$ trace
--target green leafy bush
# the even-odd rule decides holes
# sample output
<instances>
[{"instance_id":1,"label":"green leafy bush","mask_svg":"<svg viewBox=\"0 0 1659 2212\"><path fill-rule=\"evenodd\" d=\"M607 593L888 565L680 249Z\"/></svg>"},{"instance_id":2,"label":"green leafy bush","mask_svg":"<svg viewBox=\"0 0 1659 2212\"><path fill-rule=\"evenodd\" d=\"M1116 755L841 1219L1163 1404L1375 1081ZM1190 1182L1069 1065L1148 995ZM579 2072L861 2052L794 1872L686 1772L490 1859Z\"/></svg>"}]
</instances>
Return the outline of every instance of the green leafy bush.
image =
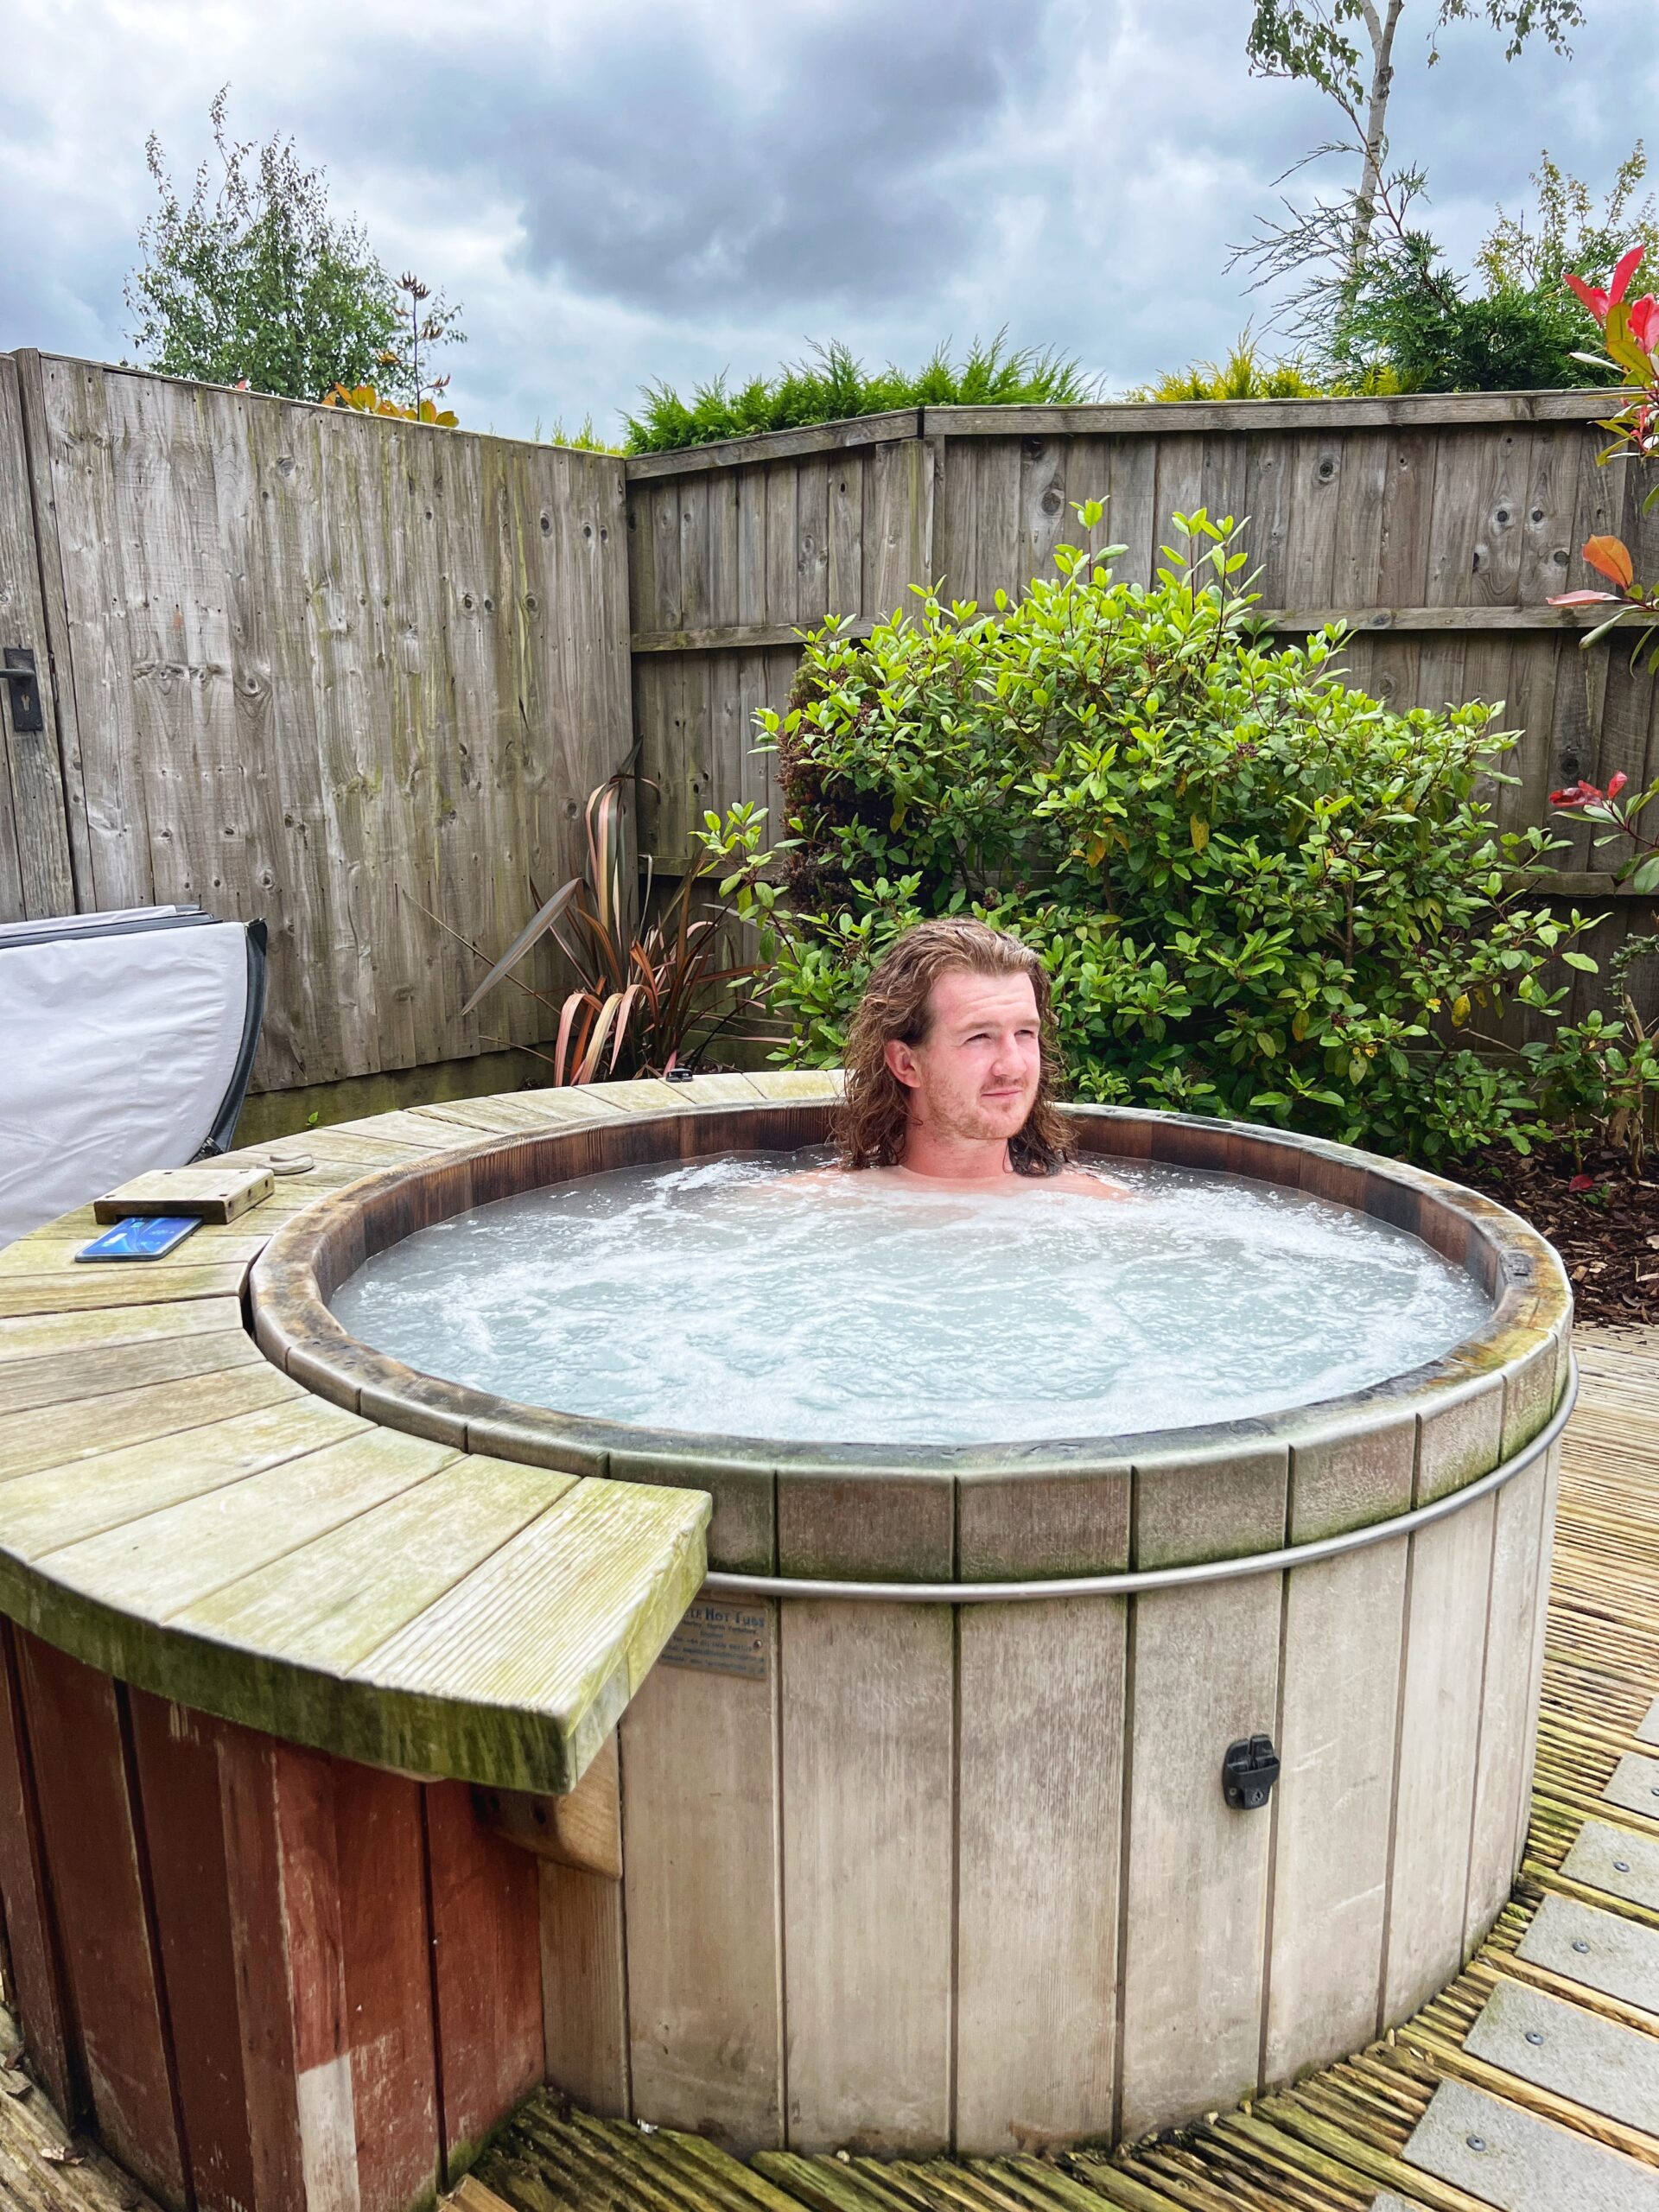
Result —
<instances>
[{"instance_id":1,"label":"green leafy bush","mask_svg":"<svg viewBox=\"0 0 1659 2212\"><path fill-rule=\"evenodd\" d=\"M787 713L760 717L779 752L788 834L767 852L764 817L750 805L707 817L706 842L777 965L773 1010L786 1017L796 1060L832 1063L866 974L899 930L922 918L964 910L1014 931L1041 951L1054 978L1063 1052L1077 1096L1246 1116L1428 1158L1536 1132L1544 1045L1504 1050L1495 1033L1506 1008L1530 1007L1549 1036L1566 995L1562 963L1594 967L1573 943L1586 922L1555 919L1522 887L1553 842L1542 830L1500 836L1482 793L1504 745L1485 703L1396 714L1339 680L1339 634L1276 647L1252 628L1245 558L1232 526L1199 514L1174 519L1178 540L1149 588L1112 581L1107 553L1057 555L1058 575L988 613L928 595L861 643L831 621L810 639Z\"/></svg>"},{"instance_id":2,"label":"green leafy bush","mask_svg":"<svg viewBox=\"0 0 1659 2212\"><path fill-rule=\"evenodd\" d=\"M986 345L976 340L961 363L953 363L943 345L918 372L905 372L892 365L868 372L843 343L815 346L810 360L785 365L775 378L755 377L733 392L723 375L695 388L690 403L665 383L645 387L641 414L626 417L627 451L639 452L677 449L748 435L831 422L899 408L952 404L1078 404L1096 397L1096 385L1073 361L1033 349L1006 350L1002 333Z\"/></svg>"}]
</instances>

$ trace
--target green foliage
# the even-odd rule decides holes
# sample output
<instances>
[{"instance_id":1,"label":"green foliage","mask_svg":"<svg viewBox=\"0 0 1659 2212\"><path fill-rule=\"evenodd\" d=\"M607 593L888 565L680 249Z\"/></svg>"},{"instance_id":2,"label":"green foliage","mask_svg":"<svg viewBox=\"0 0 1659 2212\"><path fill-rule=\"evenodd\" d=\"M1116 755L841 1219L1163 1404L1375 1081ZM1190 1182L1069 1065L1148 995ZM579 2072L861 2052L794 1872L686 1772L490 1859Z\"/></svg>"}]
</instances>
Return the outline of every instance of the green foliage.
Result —
<instances>
[{"instance_id":1,"label":"green foliage","mask_svg":"<svg viewBox=\"0 0 1659 2212\"><path fill-rule=\"evenodd\" d=\"M544 433L540 418L537 420L532 434L533 440L569 449L620 455L626 451L625 448L606 442L598 435L590 413L575 432L567 431L563 417L556 419L550 431Z\"/></svg>"},{"instance_id":2,"label":"green foliage","mask_svg":"<svg viewBox=\"0 0 1659 2212\"><path fill-rule=\"evenodd\" d=\"M1466 280L1452 271L1427 233L1403 225L1395 231L1385 195L1378 243L1340 318L1336 352L1355 365L1387 364L1405 390L1463 391L1601 386L1613 372L1583 356L1592 330L1585 310L1561 281L1569 267L1595 283L1605 283L1621 251L1637 244L1659 255L1659 224L1651 194L1636 207L1630 204L1648 170L1641 142L1618 167L1601 210L1595 209L1589 188L1543 154L1533 178L1537 206L1511 213L1500 207Z\"/></svg>"},{"instance_id":3,"label":"green foliage","mask_svg":"<svg viewBox=\"0 0 1659 2212\"><path fill-rule=\"evenodd\" d=\"M359 225L330 216L324 171L302 168L289 141L273 136L263 147L229 139L226 129L226 91L221 88L209 111L220 174L216 185L207 162L199 166L188 200L180 197L155 134L147 142L147 158L161 204L140 232L143 260L127 282L126 297L134 321L129 336L144 365L165 374L252 389L292 398L317 400L334 386L397 385L404 375L404 315L397 289L373 254ZM439 299L438 310L453 322L453 312ZM397 392L411 406L422 394Z\"/></svg>"},{"instance_id":4,"label":"green foliage","mask_svg":"<svg viewBox=\"0 0 1659 2212\"><path fill-rule=\"evenodd\" d=\"M1077 404L1096 397L1096 385L1071 360L1033 349L1007 350L1003 333L985 345L976 340L961 362L953 364L944 345L918 372L907 373L890 365L880 371L868 371L844 344L816 345L810 359L787 365L772 378L757 377L732 392L723 375L696 387L689 404L665 383L645 387L642 413L626 417L628 452L677 449L757 433L837 421L894 409L950 404Z\"/></svg>"},{"instance_id":5,"label":"green foliage","mask_svg":"<svg viewBox=\"0 0 1659 2212\"><path fill-rule=\"evenodd\" d=\"M1586 1145L1622 1152L1630 1173L1637 1177L1659 1143L1659 1038L1653 1035L1634 1001L1630 985L1630 969L1659 951L1659 936L1639 934L1630 936L1608 961L1608 983L1619 1013L1613 1016L1592 1010L1581 1023L1561 1029L1535 1059L1541 1093L1557 1129L1583 1154Z\"/></svg>"},{"instance_id":6,"label":"green foliage","mask_svg":"<svg viewBox=\"0 0 1659 2212\"><path fill-rule=\"evenodd\" d=\"M766 853L764 818L751 806L707 817L706 843L778 968L774 999L800 1061L833 1062L868 969L900 928L925 917L969 911L1039 947L1055 982L1061 1042L1074 1091L1085 1098L1246 1116L1430 1158L1505 1136L1523 1150L1538 1123L1532 1094L1539 1052L1498 1050L1491 1033L1506 1008L1526 1007L1550 1027L1566 996L1562 965L1593 966L1573 943L1586 923L1555 920L1518 887L1554 844L1543 830L1500 835L1482 792L1504 745L1488 704L1395 714L1338 679L1339 632L1275 648L1252 626L1244 556L1232 525L1199 514L1174 519L1178 539L1149 588L1113 582L1107 553L1058 552L1057 579L1038 579L1017 605L942 605L931 593L860 643L832 621L810 638L787 714L759 717L778 750L788 836ZM1079 510L1091 532L1103 510Z\"/></svg>"},{"instance_id":7,"label":"green foliage","mask_svg":"<svg viewBox=\"0 0 1659 2212\"><path fill-rule=\"evenodd\" d=\"M1306 80L1348 105L1358 106L1370 92L1360 46L1351 27L1363 27L1376 0L1255 0L1246 45L1252 73ZM1531 36L1540 34L1558 54L1567 54L1569 33L1583 26L1584 14L1578 0L1435 0L1430 22L1430 62L1438 60L1438 35L1456 22L1484 21L1503 35L1505 59L1514 60Z\"/></svg>"},{"instance_id":8,"label":"green foliage","mask_svg":"<svg viewBox=\"0 0 1659 2212\"><path fill-rule=\"evenodd\" d=\"M1491 292L1559 287L1569 269L1592 283L1605 283L1621 254L1633 245L1644 247L1649 269L1659 264L1659 212L1650 192L1637 204L1634 196L1649 173L1644 144L1640 139L1618 168L1599 212L1595 208L1589 186L1560 168L1544 149L1530 180L1535 190L1536 207L1511 213L1499 206L1493 226L1475 255L1475 267Z\"/></svg>"},{"instance_id":9,"label":"green foliage","mask_svg":"<svg viewBox=\"0 0 1659 2212\"><path fill-rule=\"evenodd\" d=\"M1408 233L1397 255L1376 257L1343 321L1340 350L1357 364L1386 364L1402 390L1446 391L1511 391L1606 385L1607 374L1580 358L1589 331L1583 308L1558 284L1523 288L1508 285L1471 296L1439 256L1432 239L1423 233Z\"/></svg>"},{"instance_id":10,"label":"green foliage","mask_svg":"<svg viewBox=\"0 0 1659 2212\"><path fill-rule=\"evenodd\" d=\"M1332 396L1386 395L1404 388L1391 367L1362 368L1353 378L1330 380L1298 358L1268 361L1248 330L1240 335L1224 362L1201 361L1183 371L1167 372L1150 385L1133 390L1127 396L1131 399L1162 403L1302 398Z\"/></svg>"}]
</instances>

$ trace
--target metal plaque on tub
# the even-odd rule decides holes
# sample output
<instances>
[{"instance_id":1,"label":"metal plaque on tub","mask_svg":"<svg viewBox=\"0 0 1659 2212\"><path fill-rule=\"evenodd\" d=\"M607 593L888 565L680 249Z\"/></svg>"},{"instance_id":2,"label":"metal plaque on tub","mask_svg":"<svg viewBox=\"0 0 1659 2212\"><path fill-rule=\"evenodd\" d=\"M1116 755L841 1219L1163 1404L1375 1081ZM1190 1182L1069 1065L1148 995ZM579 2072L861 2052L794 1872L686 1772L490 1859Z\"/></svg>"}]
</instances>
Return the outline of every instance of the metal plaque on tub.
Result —
<instances>
[{"instance_id":1,"label":"metal plaque on tub","mask_svg":"<svg viewBox=\"0 0 1659 2212\"><path fill-rule=\"evenodd\" d=\"M658 1663L729 1673L757 1679L766 1678L766 1615L760 1608L697 1599L690 1606L661 1651Z\"/></svg>"}]
</instances>

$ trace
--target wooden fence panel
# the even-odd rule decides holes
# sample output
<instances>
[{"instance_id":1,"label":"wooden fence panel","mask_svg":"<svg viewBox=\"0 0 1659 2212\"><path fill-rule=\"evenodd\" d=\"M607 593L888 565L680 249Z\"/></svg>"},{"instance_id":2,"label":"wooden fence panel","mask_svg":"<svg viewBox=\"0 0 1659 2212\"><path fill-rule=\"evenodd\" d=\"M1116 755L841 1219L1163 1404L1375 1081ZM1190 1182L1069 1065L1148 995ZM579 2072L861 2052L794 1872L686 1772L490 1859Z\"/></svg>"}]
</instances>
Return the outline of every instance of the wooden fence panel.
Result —
<instances>
[{"instance_id":1,"label":"wooden fence panel","mask_svg":"<svg viewBox=\"0 0 1659 2212\"><path fill-rule=\"evenodd\" d=\"M1618 645L1580 650L1581 620L1548 607L1548 597L1580 580L1579 547L1590 534L1617 530L1631 543L1639 574L1659 572L1659 514L1643 519L1635 473L1596 467L1605 394L1416 396L1389 400L982 410L939 409L629 461L636 722L643 771L661 793L644 811L644 833L662 868L673 869L703 811L741 798L774 802L771 763L751 751L753 708L783 705L799 652L790 631L836 612L867 626L903 603L905 583L925 579L984 609L1052 569L1056 544L1083 542L1075 507L1093 498L1108 503L1093 543L1123 544L1116 571L1131 583L1149 583L1173 537L1173 515L1198 508L1243 522L1261 604L1289 635L1339 616L1354 630L1341 662L1348 678L1402 709L1479 697L1504 702L1498 726L1521 732L1492 790L1499 826L1516 830L1547 820L1548 791L1561 781L1659 773L1651 679L1628 672ZM1588 902L1612 863L1583 828L1557 823L1564 891ZM702 485L709 494L706 590L685 596L683 517L701 546ZM1610 941L1647 921L1646 905L1626 900Z\"/></svg>"},{"instance_id":2,"label":"wooden fence panel","mask_svg":"<svg viewBox=\"0 0 1659 2212\"><path fill-rule=\"evenodd\" d=\"M909 583L927 576L931 531L931 455L913 435L916 411L904 416L910 439L818 445L807 452L788 451L763 468L719 468L639 480L628 513L632 630L652 642L634 657L634 711L642 777L641 837L664 865L677 868L705 811L745 798L771 807L777 801L772 759L754 751L756 711L784 708L798 658L794 632L839 613L868 625L904 604Z\"/></svg>"},{"instance_id":3,"label":"wooden fence panel","mask_svg":"<svg viewBox=\"0 0 1659 2212\"><path fill-rule=\"evenodd\" d=\"M73 760L87 855L82 909L197 899L219 914L268 921L271 993L255 1086L276 1089L452 1058L549 1034L544 1009L508 992L463 1022L459 1011L477 968L444 925L494 953L529 915L532 879L543 894L580 861L582 800L629 750L626 538L622 468L615 458L467 435L39 356L20 356L25 389L39 394L30 426L37 511L48 514L64 589L53 651L77 726Z\"/></svg>"}]
</instances>

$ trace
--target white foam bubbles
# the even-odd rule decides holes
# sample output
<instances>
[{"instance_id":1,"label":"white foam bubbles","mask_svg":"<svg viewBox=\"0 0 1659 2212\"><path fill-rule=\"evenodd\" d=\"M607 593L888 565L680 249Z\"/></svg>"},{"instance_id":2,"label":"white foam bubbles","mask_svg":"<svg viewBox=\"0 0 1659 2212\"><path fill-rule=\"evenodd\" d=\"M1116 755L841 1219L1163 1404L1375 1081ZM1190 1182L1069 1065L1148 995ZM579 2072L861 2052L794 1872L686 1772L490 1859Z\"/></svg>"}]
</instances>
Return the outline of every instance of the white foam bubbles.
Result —
<instances>
[{"instance_id":1,"label":"white foam bubbles","mask_svg":"<svg viewBox=\"0 0 1659 2212\"><path fill-rule=\"evenodd\" d=\"M374 1258L334 1294L334 1312L353 1334L422 1370L526 1402L653 1427L776 1440L947 1445L1120 1434L1243 1417L1342 1395L1414 1368L1479 1329L1491 1307L1474 1281L1406 1232L1302 1194L1235 1178L1126 1163L1110 1170L1133 1193L1126 1205L1030 1185L981 1196L856 1176L801 1176L799 1160L744 1158L631 1170L505 1199L422 1231Z\"/></svg>"}]
</instances>

